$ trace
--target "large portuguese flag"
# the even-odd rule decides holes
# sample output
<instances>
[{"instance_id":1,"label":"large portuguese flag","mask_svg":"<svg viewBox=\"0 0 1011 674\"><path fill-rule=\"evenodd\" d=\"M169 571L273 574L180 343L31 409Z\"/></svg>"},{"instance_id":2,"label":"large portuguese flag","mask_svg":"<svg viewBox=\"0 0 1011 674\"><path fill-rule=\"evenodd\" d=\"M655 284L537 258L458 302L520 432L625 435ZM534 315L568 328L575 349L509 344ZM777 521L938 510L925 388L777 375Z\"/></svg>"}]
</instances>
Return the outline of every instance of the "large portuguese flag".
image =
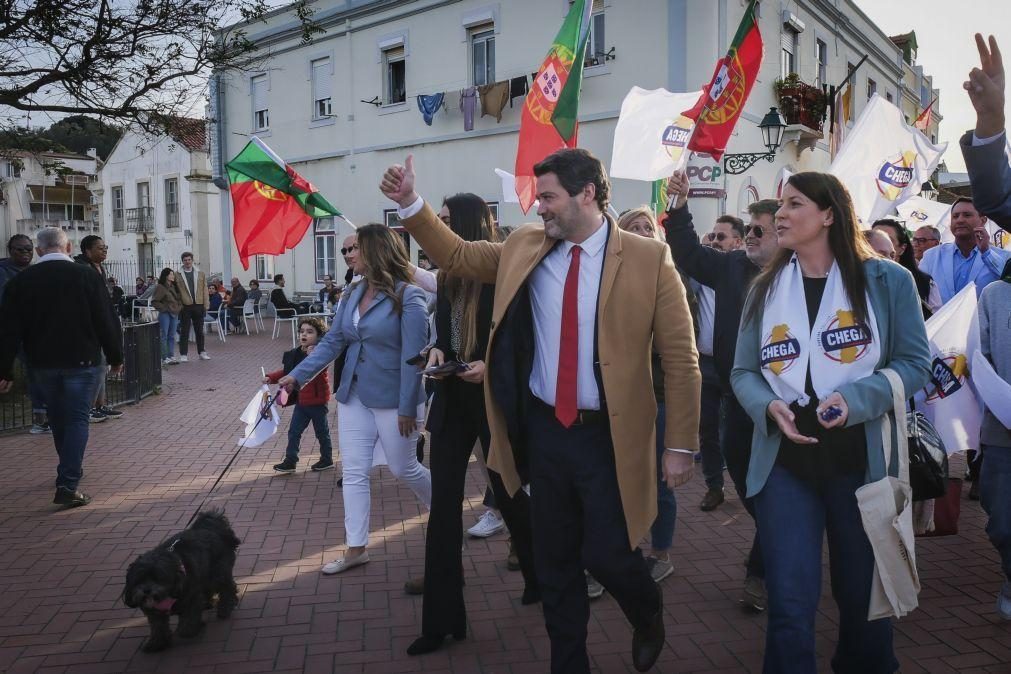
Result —
<instances>
[{"instance_id":1,"label":"large portuguese flag","mask_svg":"<svg viewBox=\"0 0 1011 674\"><path fill-rule=\"evenodd\" d=\"M296 246L305 234L313 218L343 215L325 199L314 186L297 173L257 137L253 137L239 154L226 164L233 207L233 235L243 268L249 270L249 257L259 254L278 255Z\"/></svg>"},{"instance_id":2,"label":"large portuguese flag","mask_svg":"<svg viewBox=\"0 0 1011 674\"><path fill-rule=\"evenodd\" d=\"M535 200L536 187L533 166L553 152L564 147L575 147L577 140L577 110L593 0L575 0L572 5L526 97L521 118L518 148L515 167L516 191L522 210L526 213Z\"/></svg>"},{"instance_id":3,"label":"large portuguese flag","mask_svg":"<svg viewBox=\"0 0 1011 674\"><path fill-rule=\"evenodd\" d=\"M714 73L709 85L705 87L696 105L683 115L697 121L687 147L691 150L712 155L715 160L719 161L726 149L728 141L741 114L761 66L764 47L757 20L756 11L757 0L750 0L726 56L717 62Z\"/></svg>"}]
</instances>

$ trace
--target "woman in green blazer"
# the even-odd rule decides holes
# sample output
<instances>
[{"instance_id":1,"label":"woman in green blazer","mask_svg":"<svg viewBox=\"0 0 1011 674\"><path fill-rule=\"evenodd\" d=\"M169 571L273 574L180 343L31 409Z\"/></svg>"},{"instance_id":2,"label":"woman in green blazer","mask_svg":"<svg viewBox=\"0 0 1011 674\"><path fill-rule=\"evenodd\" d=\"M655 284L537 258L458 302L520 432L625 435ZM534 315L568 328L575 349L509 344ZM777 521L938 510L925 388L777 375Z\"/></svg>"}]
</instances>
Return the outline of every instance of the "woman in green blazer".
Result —
<instances>
[{"instance_id":1,"label":"woman in green blazer","mask_svg":"<svg viewBox=\"0 0 1011 674\"><path fill-rule=\"evenodd\" d=\"M756 424L747 482L748 497L755 497L756 519L763 545L769 603L764 672L816 673L814 624L821 590L822 539L828 535L833 595L839 608L839 638L832 664L834 672L887 673L896 671L890 620L866 620L875 558L860 519L855 492L861 485L885 476L880 427L893 407L890 384L877 370L890 367L900 375L908 394L926 385L929 377L929 351L913 278L902 266L876 257L860 233L848 191L833 175L809 172L792 175L783 189L782 204L776 215L780 252L755 281L745 309L731 380L737 398Z\"/></svg>"}]
</instances>

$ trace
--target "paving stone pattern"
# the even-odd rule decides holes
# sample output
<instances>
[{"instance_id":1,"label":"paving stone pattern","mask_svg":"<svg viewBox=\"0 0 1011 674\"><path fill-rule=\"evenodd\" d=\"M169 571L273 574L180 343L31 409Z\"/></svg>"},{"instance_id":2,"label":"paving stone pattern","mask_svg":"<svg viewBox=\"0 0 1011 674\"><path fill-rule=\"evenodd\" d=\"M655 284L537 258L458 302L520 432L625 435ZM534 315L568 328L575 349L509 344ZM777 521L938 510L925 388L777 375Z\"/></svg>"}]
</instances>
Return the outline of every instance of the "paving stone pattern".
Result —
<instances>
[{"instance_id":1,"label":"paving stone pattern","mask_svg":"<svg viewBox=\"0 0 1011 674\"><path fill-rule=\"evenodd\" d=\"M288 342L265 335L230 337L225 345L209 338L210 362L193 361L168 368L163 393L126 408L122 419L93 425L81 488L95 497L89 507L62 511L51 505L56 459L50 436L0 435L0 671L93 674L104 672L391 672L533 674L547 672L549 647L539 606L520 606L521 578L505 568L506 535L467 542L464 557L470 638L432 655L409 659L404 649L420 632L421 598L404 595L403 581L422 573L426 514L410 492L382 468L373 476L370 563L338 577L322 577L319 566L342 553L343 511L337 470L314 475L307 468L317 458L315 439L307 431L297 474L276 476L270 466L283 458L287 416L278 435L262 447L243 451L209 503L225 509L242 541L235 570L241 601L231 620L220 621L207 611L205 633L156 656L140 652L148 628L141 612L125 607L120 599L127 564L185 524L235 451L241 426L236 417L258 383L260 367L277 367ZM733 495L712 514L697 510L705 486L699 475L678 493L679 507L674 553L677 573L664 581L667 644L655 672L760 672L766 618L741 611L737 603L753 524ZM985 518L978 503L963 499L959 536L921 541L917 551L922 581L921 608L897 624L896 645L903 672L1011 672L1011 624L1000 623L993 612L1000 565L984 534ZM613 599L606 595L592 605L588 647L595 673L631 673L631 631ZM826 562L824 595L818 620L820 671L828 671L836 627ZM473 462L467 484L464 525L469 527L482 512L483 479Z\"/></svg>"}]
</instances>

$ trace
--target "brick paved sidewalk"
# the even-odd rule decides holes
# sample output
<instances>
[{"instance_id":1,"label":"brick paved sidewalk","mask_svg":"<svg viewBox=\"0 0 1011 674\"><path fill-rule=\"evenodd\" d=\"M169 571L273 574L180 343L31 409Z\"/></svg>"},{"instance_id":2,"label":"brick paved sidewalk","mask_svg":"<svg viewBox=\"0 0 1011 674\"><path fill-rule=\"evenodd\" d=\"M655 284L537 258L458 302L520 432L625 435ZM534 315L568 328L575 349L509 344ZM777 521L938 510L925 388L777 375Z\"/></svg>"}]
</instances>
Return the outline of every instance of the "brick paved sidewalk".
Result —
<instances>
[{"instance_id":1,"label":"brick paved sidewalk","mask_svg":"<svg viewBox=\"0 0 1011 674\"><path fill-rule=\"evenodd\" d=\"M81 488L95 497L89 507L61 512L51 505L56 460L50 436L0 435L0 672L97 672L393 672L531 674L547 672L548 644L539 607L520 606L521 578L505 569L506 537L468 541L464 557L470 638L429 656L408 659L404 650L420 629L421 599L403 594L404 580L423 571L425 515L411 493L382 469L374 479L369 565L336 577L321 577L318 567L339 554L343 536L343 511L336 470L314 475L306 467L315 460L315 440L307 432L298 474L276 477L270 466L283 457L284 430L263 447L243 451L211 503L225 508L242 540L236 571L241 603L231 619L219 622L208 612L205 634L156 656L139 651L148 629L142 615L120 602L125 569L135 557L184 525L234 451L241 424L235 419L258 382L260 366L277 366L287 342L264 335L208 342L212 361L181 364L166 370L164 394L125 409L124 418L93 426ZM697 509L704 487L700 477L678 492L679 514L674 550L677 573L664 582L668 644L654 672L759 672L766 618L742 612L737 604L752 525L735 497L710 514ZM1011 624L998 624L992 606L999 579L997 556L986 541L979 503L962 500L961 536L920 542L917 550L923 586L920 609L897 625L896 644L903 672L1011 672ZM596 672L630 672L630 630L615 602L606 595L591 608L589 651ZM827 671L835 639L835 612L828 590L827 584L818 623L820 671ZM480 516L483 485L475 463L470 470L464 525Z\"/></svg>"}]
</instances>

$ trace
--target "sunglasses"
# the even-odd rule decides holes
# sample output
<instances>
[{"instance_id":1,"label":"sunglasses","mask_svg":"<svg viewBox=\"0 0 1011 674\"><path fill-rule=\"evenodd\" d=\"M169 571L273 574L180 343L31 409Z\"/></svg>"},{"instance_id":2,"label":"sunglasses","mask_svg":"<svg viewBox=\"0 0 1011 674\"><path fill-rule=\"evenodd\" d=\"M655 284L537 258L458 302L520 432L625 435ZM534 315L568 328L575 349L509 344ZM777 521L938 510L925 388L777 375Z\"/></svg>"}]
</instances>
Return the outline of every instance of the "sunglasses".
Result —
<instances>
[{"instance_id":1,"label":"sunglasses","mask_svg":"<svg viewBox=\"0 0 1011 674\"><path fill-rule=\"evenodd\" d=\"M707 235L707 239L710 241L716 240L721 242L727 239L728 235L722 232L716 233L711 232Z\"/></svg>"},{"instance_id":2,"label":"sunglasses","mask_svg":"<svg viewBox=\"0 0 1011 674\"><path fill-rule=\"evenodd\" d=\"M937 242L940 240L935 238L929 237L931 238L919 237L914 237L910 240L917 245L922 245L926 244L930 242Z\"/></svg>"},{"instance_id":3,"label":"sunglasses","mask_svg":"<svg viewBox=\"0 0 1011 674\"><path fill-rule=\"evenodd\" d=\"M745 236L752 235L756 238L762 238L764 234L763 228L759 225L750 225L745 227Z\"/></svg>"},{"instance_id":4,"label":"sunglasses","mask_svg":"<svg viewBox=\"0 0 1011 674\"><path fill-rule=\"evenodd\" d=\"M9 249L13 252L28 253L32 252L32 247L22 247L16 246Z\"/></svg>"},{"instance_id":5,"label":"sunglasses","mask_svg":"<svg viewBox=\"0 0 1011 674\"><path fill-rule=\"evenodd\" d=\"M350 247L346 248L341 248L340 251L342 255L346 255L354 251L360 250L358 244L354 244Z\"/></svg>"}]
</instances>

